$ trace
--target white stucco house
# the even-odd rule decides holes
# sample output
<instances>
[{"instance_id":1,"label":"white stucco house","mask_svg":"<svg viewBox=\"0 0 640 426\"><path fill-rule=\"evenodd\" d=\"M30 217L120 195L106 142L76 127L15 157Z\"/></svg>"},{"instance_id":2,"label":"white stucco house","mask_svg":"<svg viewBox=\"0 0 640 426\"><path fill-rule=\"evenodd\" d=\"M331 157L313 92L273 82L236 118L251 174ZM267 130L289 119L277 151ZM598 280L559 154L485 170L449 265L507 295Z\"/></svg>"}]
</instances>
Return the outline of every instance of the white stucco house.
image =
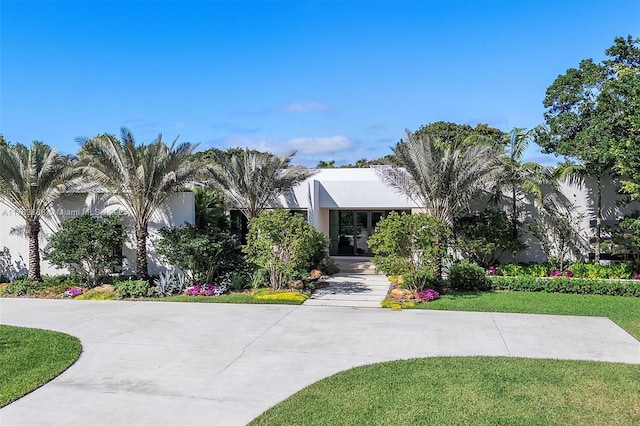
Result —
<instances>
[{"instance_id":1,"label":"white stucco house","mask_svg":"<svg viewBox=\"0 0 640 426\"><path fill-rule=\"evenodd\" d=\"M284 207L305 213L309 223L329 238L329 251L332 256L349 255L371 255L367 240L371 236L377 223L391 211L417 212L421 207L385 185L372 167L356 169L322 169L281 198L281 203ZM166 268L155 253L154 244L158 237L158 228L178 226L186 222L193 223L195 219L194 197L192 193L178 193L173 195L165 207L156 212L150 226L149 251L149 274L157 274ZM81 194L69 194L56 205L54 217L45 220L42 227L41 248L45 248L48 236L56 230L60 221L83 213L108 214L120 209L116 200L107 200ZM0 250L9 250L14 274L25 274L28 256L28 242L23 232L24 222L15 212L0 199ZM594 186L588 182L583 188L563 184L562 192L584 216L579 225L580 231L588 238L593 235L595 224L595 211L590 193ZM607 224L615 223L625 214L638 209L638 205L622 207L616 204L619 199L614 182L608 182L603 192L603 215ZM133 273L135 266L133 227L128 225L126 218L124 225L130 237L123 250L125 258L124 273ZM528 251L519 257L518 261L545 261L546 257L534 240L530 240ZM53 274L61 272L42 260L42 274ZM231 211L231 220L241 227L242 219L240 213ZM584 253L584 257L588 259L589 253Z\"/></svg>"}]
</instances>

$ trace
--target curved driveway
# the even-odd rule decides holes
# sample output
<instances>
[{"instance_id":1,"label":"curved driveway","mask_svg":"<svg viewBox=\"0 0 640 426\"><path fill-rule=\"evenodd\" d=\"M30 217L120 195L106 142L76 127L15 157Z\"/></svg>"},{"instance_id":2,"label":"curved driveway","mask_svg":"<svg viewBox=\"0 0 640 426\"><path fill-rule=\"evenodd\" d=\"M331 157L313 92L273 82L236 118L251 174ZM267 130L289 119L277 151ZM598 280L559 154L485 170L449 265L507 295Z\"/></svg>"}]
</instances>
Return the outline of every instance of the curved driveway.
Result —
<instances>
[{"instance_id":1,"label":"curved driveway","mask_svg":"<svg viewBox=\"0 0 640 426\"><path fill-rule=\"evenodd\" d=\"M0 299L0 323L57 330L80 337L84 351L75 365L45 386L0 410L0 425L151 425L244 424L268 408L307 385L336 372L360 365L396 359L448 355L478 355L599 360L640 364L640 343L608 319L592 317L454 312L303 306L135 302L109 302L21 299Z\"/></svg>"}]
</instances>

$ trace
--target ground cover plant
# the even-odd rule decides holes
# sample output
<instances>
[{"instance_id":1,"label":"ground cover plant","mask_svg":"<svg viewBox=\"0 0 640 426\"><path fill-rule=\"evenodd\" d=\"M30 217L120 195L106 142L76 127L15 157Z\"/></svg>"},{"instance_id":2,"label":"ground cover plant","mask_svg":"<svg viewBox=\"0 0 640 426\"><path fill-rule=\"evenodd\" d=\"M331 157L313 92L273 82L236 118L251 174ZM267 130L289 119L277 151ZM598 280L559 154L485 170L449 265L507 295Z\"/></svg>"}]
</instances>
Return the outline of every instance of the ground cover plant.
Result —
<instances>
[{"instance_id":1,"label":"ground cover plant","mask_svg":"<svg viewBox=\"0 0 640 426\"><path fill-rule=\"evenodd\" d=\"M547 314L608 317L640 341L640 298L633 297L569 294L533 292L490 291L488 292L464 292L442 295L438 299L428 303L405 306L409 308L460 311L500 312Z\"/></svg>"},{"instance_id":2,"label":"ground cover plant","mask_svg":"<svg viewBox=\"0 0 640 426\"><path fill-rule=\"evenodd\" d=\"M395 424L462 424L485 425L509 424L547 425L637 424L640 420L640 369L635 365L580 361L547 360L489 357L439 357L396 361L359 367L339 373L309 386L252 420L251 425L295 425L303 418L305 425L350 424L384 425Z\"/></svg>"},{"instance_id":3,"label":"ground cover plant","mask_svg":"<svg viewBox=\"0 0 640 426\"><path fill-rule=\"evenodd\" d=\"M80 342L77 338L61 333L44 330L24 328L5 325L0 325L0 376L0 407L4 406L46 383L61 373L77 360L82 350Z\"/></svg>"}]
</instances>

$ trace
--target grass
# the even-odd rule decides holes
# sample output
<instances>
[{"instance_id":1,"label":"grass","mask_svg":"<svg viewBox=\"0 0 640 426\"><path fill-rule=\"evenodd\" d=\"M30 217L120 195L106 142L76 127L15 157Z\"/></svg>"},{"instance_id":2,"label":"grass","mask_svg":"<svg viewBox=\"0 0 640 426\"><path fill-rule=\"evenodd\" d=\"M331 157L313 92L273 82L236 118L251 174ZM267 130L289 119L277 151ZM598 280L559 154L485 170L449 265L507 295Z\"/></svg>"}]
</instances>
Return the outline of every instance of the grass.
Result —
<instances>
[{"instance_id":1,"label":"grass","mask_svg":"<svg viewBox=\"0 0 640 426\"><path fill-rule=\"evenodd\" d=\"M505 425L510 424L547 425L640 424L640 367L632 365L579 361L537 360L510 358L470 357L448 357L403 360L354 368L314 383L259 416L249 425L316 425L339 424L362 425L411 425L418 424L449 425L469 424L478 425Z\"/></svg>"},{"instance_id":2,"label":"grass","mask_svg":"<svg viewBox=\"0 0 640 426\"><path fill-rule=\"evenodd\" d=\"M82 350L80 342L77 338L61 333L51 331L0 325L0 407L4 406L39 387L46 383L61 373L77 360Z\"/></svg>"},{"instance_id":3,"label":"grass","mask_svg":"<svg viewBox=\"0 0 640 426\"><path fill-rule=\"evenodd\" d=\"M556 293L532 292L491 291L489 292L469 292L444 295L439 299L428 303L417 304L412 308L423 309L463 311L529 313L586 316L600 316L609 318L640 341L640 298L634 297L568 294Z\"/></svg>"}]
</instances>

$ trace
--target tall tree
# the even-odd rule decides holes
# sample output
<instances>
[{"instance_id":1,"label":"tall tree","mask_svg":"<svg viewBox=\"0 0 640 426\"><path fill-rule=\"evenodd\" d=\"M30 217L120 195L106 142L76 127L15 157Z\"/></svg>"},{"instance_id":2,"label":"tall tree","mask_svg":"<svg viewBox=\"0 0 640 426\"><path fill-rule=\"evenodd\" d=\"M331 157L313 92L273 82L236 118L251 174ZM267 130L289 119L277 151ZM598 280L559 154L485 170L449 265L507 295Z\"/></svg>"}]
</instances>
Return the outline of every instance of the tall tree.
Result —
<instances>
[{"instance_id":1,"label":"tall tree","mask_svg":"<svg viewBox=\"0 0 640 426\"><path fill-rule=\"evenodd\" d=\"M595 200L596 219L594 255L599 262L602 225L602 188L604 180L620 171L627 173L637 170L633 164L628 168L615 166L633 158L631 147L626 145L633 135L632 116L640 116L640 79L638 74L640 57L637 38L635 42L630 36L626 39L617 36L614 46L604 52L612 58L601 63L595 63L591 58L581 61L578 68L571 68L557 78L548 88L543 103L546 109L544 115L548 130L539 134L538 142L546 152L569 157L569 163L573 158L582 166L580 174L584 177L586 173L596 181ZM559 171L566 177L570 172L580 171L572 166Z\"/></svg>"},{"instance_id":2,"label":"tall tree","mask_svg":"<svg viewBox=\"0 0 640 426\"><path fill-rule=\"evenodd\" d=\"M606 121L607 129L614 137L613 143L617 169L622 175L622 190L634 200L640 200L640 38L628 38L616 37L614 46L604 51L612 58L604 63L610 70L609 74L610 78L604 84L598 107L601 114L607 114L610 119Z\"/></svg>"},{"instance_id":3,"label":"tall tree","mask_svg":"<svg viewBox=\"0 0 640 426\"><path fill-rule=\"evenodd\" d=\"M29 253L28 280L41 281L39 236L41 229L41 220L51 213L51 206L61 195L76 183L77 171L71 167L71 158L57 155L56 150L41 142L35 141L30 148L20 144L0 146L0 197L14 209L17 214L25 220L26 233L29 241Z\"/></svg>"},{"instance_id":4,"label":"tall tree","mask_svg":"<svg viewBox=\"0 0 640 426\"><path fill-rule=\"evenodd\" d=\"M198 163L190 159L195 146L188 143L177 144L177 139L168 147L162 140L161 135L148 145L137 145L133 136L129 130L123 127L121 131L121 141L114 135L103 134L87 140L82 140L83 144L80 153L81 163L84 174L101 189L116 197L134 221L136 240L136 274L139 279L148 279L148 264L147 253L148 225L153 213L165 203L172 193L184 188L195 176L198 170Z\"/></svg>"},{"instance_id":5,"label":"tall tree","mask_svg":"<svg viewBox=\"0 0 640 426\"><path fill-rule=\"evenodd\" d=\"M502 155L497 157L500 164L501 172L497 177L494 183L494 193L493 200L497 201L507 198L509 205L510 235L513 241L519 240L520 234L519 226L521 222L521 206L532 198L537 208L541 208L546 201L556 204L557 182L554 178L551 169L534 162L523 162L524 153L530 143L534 141L535 129L530 131L520 128L513 128L505 138L507 142L504 146ZM552 189L547 200L545 200L545 189Z\"/></svg>"},{"instance_id":6,"label":"tall tree","mask_svg":"<svg viewBox=\"0 0 640 426\"><path fill-rule=\"evenodd\" d=\"M216 157L208 168L210 175L210 185L222 192L231 203L242 212L249 221L256 217L267 208L278 206L278 198L289 190L317 172L300 166L290 166L295 150L279 157L270 153L247 150L238 151L234 149L229 155Z\"/></svg>"},{"instance_id":7,"label":"tall tree","mask_svg":"<svg viewBox=\"0 0 640 426\"><path fill-rule=\"evenodd\" d=\"M417 136L426 137L433 139L438 140L442 143L460 145L466 143L473 143L475 139L470 136L481 136L489 139L497 143L503 142L504 133L498 129L490 127L486 124L478 123L475 128L465 124L459 124L451 122L438 121L421 126L415 133Z\"/></svg>"},{"instance_id":8,"label":"tall tree","mask_svg":"<svg viewBox=\"0 0 640 426\"><path fill-rule=\"evenodd\" d=\"M497 151L490 143L469 145L456 143L444 144L429 137L422 137L407 131L406 140L395 147L394 154L403 167L380 167L376 169L384 182L425 209L426 213L449 226L452 226L454 218L467 208L473 199L486 190L488 184L496 178L499 168L496 161ZM441 263L437 259L437 274L441 273Z\"/></svg>"}]
</instances>

